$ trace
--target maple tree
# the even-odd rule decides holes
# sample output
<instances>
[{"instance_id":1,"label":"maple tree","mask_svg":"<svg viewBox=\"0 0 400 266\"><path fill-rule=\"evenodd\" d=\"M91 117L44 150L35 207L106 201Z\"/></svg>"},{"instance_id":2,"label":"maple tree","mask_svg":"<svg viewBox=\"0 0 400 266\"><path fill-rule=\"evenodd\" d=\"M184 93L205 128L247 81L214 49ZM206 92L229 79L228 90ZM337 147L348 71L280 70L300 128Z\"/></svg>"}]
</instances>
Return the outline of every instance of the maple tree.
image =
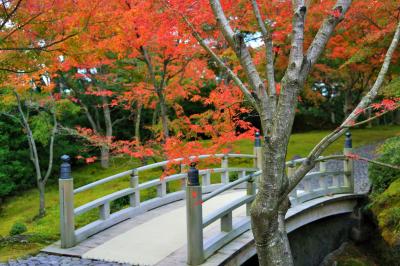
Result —
<instances>
[{"instance_id":1,"label":"maple tree","mask_svg":"<svg viewBox=\"0 0 400 266\"><path fill-rule=\"evenodd\" d=\"M19 74L39 71L34 75L41 74L56 82L45 91L50 96L47 111L52 115L57 101L69 100L78 106L86 118L89 129L81 126L74 131L100 149L102 165L107 168L110 153L121 153L140 158L157 154L172 158L208 153L230 152L233 141L254 135L255 128L246 117L256 112L265 138L263 150L263 175L259 184L259 191L252 208L252 226L261 265L293 265L284 225L284 216L289 206L288 194L314 166L318 157L327 147L350 127L357 126L398 108L398 97L370 105L384 82L387 71L395 75L396 69L389 69L390 60L399 60L395 50L399 40L398 18L389 14L397 12L398 5L392 1L352 1L348 0L306 1L299 0L247 1L216 0L204 1L161 0L153 1L127 0L103 1L27 1L17 0L0 2L0 15L3 19L0 25L0 70L13 73L10 86L19 90L22 96L31 93L32 87L27 85L33 76ZM310 92L310 87L317 80L343 83L346 96L344 111L348 116L343 123L316 146L291 178L286 176L285 165L287 146L300 96L309 96L313 102L323 100ZM154 132L153 140L144 142L140 135L142 111L151 110L154 119L145 126ZM133 136L118 138L114 128L118 122L126 122L130 118L135 121ZM360 98L360 102L355 107L354 88L368 92ZM59 121L53 115L50 143L54 138ZM371 111L371 118L357 123L357 118ZM44 184L41 190L41 214L44 214ZM94 154L85 159L89 164L98 159ZM27 134L31 135L28 123L23 123ZM38 180L46 181L48 176L38 175ZM16 93L16 106L23 107ZM34 147L35 139L28 136L29 143ZM370 10L376 11L377 17L370 17ZM162 146L162 151L158 153L156 146ZM206 145L202 139L210 139Z\"/></svg>"},{"instance_id":2,"label":"maple tree","mask_svg":"<svg viewBox=\"0 0 400 266\"><path fill-rule=\"evenodd\" d=\"M52 172L54 155L54 144L56 135L58 128L58 122L60 114L56 107L56 102L52 93L52 87L45 84L46 77L40 74L36 80L31 77L27 81L25 76L18 76L15 82L20 85L16 88L12 81L9 88L4 88L0 99L2 103L2 107L0 110L0 115L8 117L17 122L22 128L26 136L29 147L29 157L34 166L36 177L36 182L39 193L39 218L45 214L45 186ZM38 153L39 145L48 149L48 165L43 170L41 162L45 157ZM32 85L35 87L33 92L26 89L25 86L31 87Z\"/></svg>"},{"instance_id":3,"label":"maple tree","mask_svg":"<svg viewBox=\"0 0 400 266\"><path fill-rule=\"evenodd\" d=\"M343 0L320 3L309 1L271 1L267 4L256 0L235 2L214 0L191 3L176 1L162 1L172 12L180 14L182 21L201 45L226 72L240 89L259 115L265 139L263 147L263 172L258 184L258 192L251 209L252 227L260 265L294 265L284 225L284 218L289 206L288 194L314 166L317 159L327 147L346 131L348 127L355 126L356 120L374 99L382 85L400 37L400 23L391 24L391 29L396 29L378 76L369 91L340 126L318 143L290 179L285 172L286 152L296 110L299 94L337 26L344 20L352 1ZM243 76L227 65L210 43L209 38L215 39L220 33L224 37L226 44L235 54L238 59ZM246 45L244 32L257 31L261 33L264 44L261 48L267 56L262 62L265 66L265 73L258 71L257 64L261 61L252 57L252 50ZM284 71L278 70L275 74L275 44L286 38L285 30L279 31L283 24L290 33L289 43L278 47L288 53L281 63L276 59L278 65L285 65ZM320 17L320 23L306 27L306 17L316 14ZM214 36L204 31L204 26L216 21ZM307 41L305 32L311 30L316 29L311 39ZM276 89L277 75L281 75L280 90ZM376 2L367 3L372 6L380 4Z\"/></svg>"},{"instance_id":4,"label":"maple tree","mask_svg":"<svg viewBox=\"0 0 400 266\"><path fill-rule=\"evenodd\" d=\"M1 100L4 105L1 114L10 117L19 123L23 129L29 145L30 157L35 169L37 187L39 191L39 216L43 216L45 212L45 187L53 168L53 152L55 136L57 132L58 122L53 91L54 86L51 82L51 75L53 64L62 49L62 44L71 41L91 24L92 12L98 2L84 3L77 3L73 1L37 1L12 0L8 1L1 1L0 6L0 68L2 83ZM48 165L43 172L40 163L43 158L38 152L38 143L47 144L49 151ZM39 96L35 94L35 90L45 88L44 92L47 96ZM35 132L32 126L43 129ZM31 112L38 115L30 116Z\"/></svg>"}]
</instances>

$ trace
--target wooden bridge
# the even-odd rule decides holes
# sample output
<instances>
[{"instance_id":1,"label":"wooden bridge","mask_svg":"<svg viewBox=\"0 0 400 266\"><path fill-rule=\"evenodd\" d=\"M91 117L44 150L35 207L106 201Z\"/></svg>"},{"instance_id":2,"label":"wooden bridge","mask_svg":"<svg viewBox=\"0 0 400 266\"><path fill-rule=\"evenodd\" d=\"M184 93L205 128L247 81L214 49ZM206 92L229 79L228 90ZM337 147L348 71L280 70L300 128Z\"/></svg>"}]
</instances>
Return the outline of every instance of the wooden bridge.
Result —
<instances>
[{"instance_id":1,"label":"wooden bridge","mask_svg":"<svg viewBox=\"0 0 400 266\"><path fill-rule=\"evenodd\" d=\"M192 164L190 168L183 164L183 158L160 162L140 167L96 181L78 188L74 188L69 158L64 155L59 182L60 188L60 218L61 240L43 250L44 252L138 265L219 265L240 258L245 258L255 253L250 227L249 210L257 192L257 180L261 174L261 149L260 136L256 134L254 154L225 154L203 155L196 157L200 163L209 158L220 161L220 167L207 168L198 170ZM344 155L352 151L351 135L347 133L344 154L319 158L317 167L307 175L290 195L291 206L286 217L288 232L321 218L337 214L352 212L358 196L354 194L353 161ZM118 179L129 179L129 187L96 199L78 207L74 206L74 195ZM163 167L171 164L180 164L181 169L180 173L140 183L142 172ZM98 219L78 228L75 224L77 216L98 210ZM111 203L116 200L129 197L129 204L124 208L112 212ZM343 168L337 171L327 171L327 160L342 160ZM296 159L286 163L288 175L292 175L297 166L306 159ZM153 188L156 192L155 197L143 201L142 192ZM247 160L252 167L236 166Z\"/></svg>"}]
</instances>

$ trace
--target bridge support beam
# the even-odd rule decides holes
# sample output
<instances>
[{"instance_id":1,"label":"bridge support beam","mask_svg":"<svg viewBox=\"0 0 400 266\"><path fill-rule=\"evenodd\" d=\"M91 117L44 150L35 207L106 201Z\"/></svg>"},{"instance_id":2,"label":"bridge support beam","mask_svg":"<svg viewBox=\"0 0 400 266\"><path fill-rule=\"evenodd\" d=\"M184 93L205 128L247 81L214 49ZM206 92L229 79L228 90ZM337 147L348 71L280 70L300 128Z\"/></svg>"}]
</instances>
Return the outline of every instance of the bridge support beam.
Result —
<instances>
[{"instance_id":1,"label":"bridge support beam","mask_svg":"<svg viewBox=\"0 0 400 266\"><path fill-rule=\"evenodd\" d=\"M186 208L187 230L187 264L192 265L198 265L204 262L203 235L203 228L202 205L202 190L201 186L199 182L199 171L195 168L195 164L192 164L188 172L188 177L186 189Z\"/></svg>"}]
</instances>

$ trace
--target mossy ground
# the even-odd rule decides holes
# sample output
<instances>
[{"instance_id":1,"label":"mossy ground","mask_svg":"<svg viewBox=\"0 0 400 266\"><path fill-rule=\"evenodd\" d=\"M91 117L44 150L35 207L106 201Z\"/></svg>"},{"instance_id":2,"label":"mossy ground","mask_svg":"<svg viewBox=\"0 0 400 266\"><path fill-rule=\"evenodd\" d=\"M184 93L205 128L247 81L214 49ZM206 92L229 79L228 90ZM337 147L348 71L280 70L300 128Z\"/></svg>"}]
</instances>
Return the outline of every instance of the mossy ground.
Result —
<instances>
[{"instance_id":1,"label":"mossy ground","mask_svg":"<svg viewBox=\"0 0 400 266\"><path fill-rule=\"evenodd\" d=\"M381 234L384 240L391 246L395 246L400 245L400 178L391 184L387 190L380 194L372 196L372 210L378 221L379 229L381 230Z\"/></svg>"},{"instance_id":2,"label":"mossy ground","mask_svg":"<svg viewBox=\"0 0 400 266\"><path fill-rule=\"evenodd\" d=\"M335 258L336 264L338 266L376 266L379 264L376 264L375 259L366 252L361 248L357 246L352 243L349 243L346 247L344 251Z\"/></svg>"},{"instance_id":3,"label":"mossy ground","mask_svg":"<svg viewBox=\"0 0 400 266\"><path fill-rule=\"evenodd\" d=\"M5 261L9 259L36 253L50 242L59 238L58 188L55 180L48 184L46 191L46 216L39 219L35 218L38 208L38 194L36 189L25 191L13 197L8 198L0 208L0 236L7 237L12 226L15 222L23 222L27 227L27 234L35 236L32 241L22 244L6 244L0 240L0 261ZM77 169L73 169L73 175L76 188L77 187L123 171L131 169L140 165L138 160L126 158L116 158L111 161L111 165L109 169L102 169L97 163ZM370 129L360 129L352 130L353 134L353 142L355 147L373 143L400 134L400 126L387 126L385 127L377 127ZM289 148L287 158L291 159L294 155L305 156L312 148L316 144L325 136L330 132L326 131L314 131L309 133L293 134L290 139ZM97 198L130 186L128 178L123 178L97 187L97 188L78 194L75 199L75 206L78 206ZM243 153L253 153L253 143L248 140L243 140L234 144L235 149ZM81 216L77 217L76 222L77 228L97 218L97 212L93 211ZM160 176L162 170L154 170L144 172L140 174L140 182L156 178ZM327 149L326 154L336 153L341 151L343 147L343 137L333 144ZM150 198L155 196L155 189L151 189L146 191L141 195L142 199ZM251 161L241 160L237 160L234 165L250 165ZM176 182L169 187L172 191L180 185Z\"/></svg>"}]
</instances>

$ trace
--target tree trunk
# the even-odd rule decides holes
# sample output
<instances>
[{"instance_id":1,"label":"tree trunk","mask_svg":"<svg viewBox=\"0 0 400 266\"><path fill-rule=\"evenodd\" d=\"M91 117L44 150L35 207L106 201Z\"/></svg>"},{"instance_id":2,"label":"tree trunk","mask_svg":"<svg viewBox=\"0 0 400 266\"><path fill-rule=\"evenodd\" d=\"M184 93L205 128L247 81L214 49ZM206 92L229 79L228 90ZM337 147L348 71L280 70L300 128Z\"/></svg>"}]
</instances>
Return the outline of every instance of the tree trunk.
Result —
<instances>
[{"instance_id":1,"label":"tree trunk","mask_svg":"<svg viewBox=\"0 0 400 266\"><path fill-rule=\"evenodd\" d=\"M164 140L165 140L169 138L168 121L167 112L167 108L164 96L161 90L157 90L157 95L158 93L160 107L161 115L162 126L163 130L163 134Z\"/></svg>"},{"instance_id":2,"label":"tree trunk","mask_svg":"<svg viewBox=\"0 0 400 266\"><path fill-rule=\"evenodd\" d=\"M372 117L372 110L370 109L368 109L368 119ZM372 128L372 125L373 121L369 121L367 125L367 128Z\"/></svg>"},{"instance_id":3,"label":"tree trunk","mask_svg":"<svg viewBox=\"0 0 400 266\"><path fill-rule=\"evenodd\" d=\"M140 136L140 132L141 116L143 104L139 103L137 105L137 110L135 122L135 138L139 145L141 140Z\"/></svg>"},{"instance_id":4,"label":"tree trunk","mask_svg":"<svg viewBox=\"0 0 400 266\"><path fill-rule=\"evenodd\" d=\"M346 89L345 92L344 103L343 110L345 117L349 117L348 116L352 111L352 90L350 89Z\"/></svg>"},{"instance_id":5,"label":"tree trunk","mask_svg":"<svg viewBox=\"0 0 400 266\"><path fill-rule=\"evenodd\" d=\"M101 146L100 151L101 149L101 167L104 168L109 168L109 147L105 145L106 146Z\"/></svg>"},{"instance_id":6,"label":"tree trunk","mask_svg":"<svg viewBox=\"0 0 400 266\"><path fill-rule=\"evenodd\" d=\"M332 110L331 110L330 114L331 120L331 122L334 126L336 123L336 119L335 112Z\"/></svg>"},{"instance_id":7,"label":"tree trunk","mask_svg":"<svg viewBox=\"0 0 400 266\"><path fill-rule=\"evenodd\" d=\"M394 124L399 125L400 125L400 109L396 110L395 113Z\"/></svg>"},{"instance_id":8,"label":"tree trunk","mask_svg":"<svg viewBox=\"0 0 400 266\"><path fill-rule=\"evenodd\" d=\"M111 140L113 131L113 127L111 117L111 112L109 108L109 106L108 99L104 96L102 96L103 106L103 110L105 125L106 130L105 135L106 138L108 143L111 143ZM109 156L110 158L109 151L109 146L105 145L101 147L101 165L104 169L109 167Z\"/></svg>"},{"instance_id":9,"label":"tree trunk","mask_svg":"<svg viewBox=\"0 0 400 266\"><path fill-rule=\"evenodd\" d=\"M38 181L38 185L39 195L39 217L43 217L45 214L45 183L42 181Z\"/></svg>"},{"instance_id":10,"label":"tree trunk","mask_svg":"<svg viewBox=\"0 0 400 266\"><path fill-rule=\"evenodd\" d=\"M285 158L286 153L282 144L277 150L273 151L265 145L263 153L264 158L263 163L263 174L259 182L259 190L255 200L251 208L251 215L252 229L255 240L260 266L289 266L293 265L293 261L285 227L284 218L289 206L289 200L285 200L283 206L280 202L280 192L282 185L278 183L282 180L285 180Z\"/></svg>"}]
</instances>

